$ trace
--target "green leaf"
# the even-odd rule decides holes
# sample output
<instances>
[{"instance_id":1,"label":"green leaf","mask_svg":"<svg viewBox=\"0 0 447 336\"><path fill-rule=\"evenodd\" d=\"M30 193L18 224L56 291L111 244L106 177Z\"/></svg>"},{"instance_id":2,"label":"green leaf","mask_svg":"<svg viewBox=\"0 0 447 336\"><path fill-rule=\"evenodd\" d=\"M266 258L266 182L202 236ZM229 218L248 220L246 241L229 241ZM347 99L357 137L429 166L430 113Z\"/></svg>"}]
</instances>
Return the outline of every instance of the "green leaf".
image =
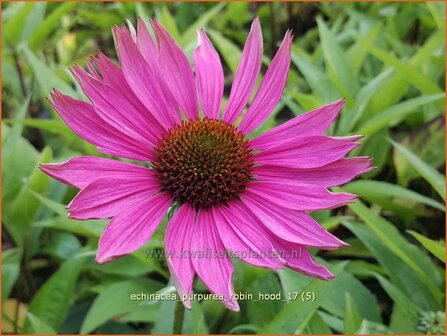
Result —
<instances>
[{"instance_id":1,"label":"green leaf","mask_svg":"<svg viewBox=\"0 0 447 336\"><path fill-rule=\"evenodd\" d=\"M327 66L334 71L337 78L341 83L343 87L352 98L357 94L359 87L357 80L352 69L345 56L343 51L337 42L331 31L327 27L325 23L319 18L317 18L317 22L324 56Z\"/></svg>"},{"instance_id":2,"label":"green leaf","mask_svg":"<svg viewBox=\"0 0 447 336\"><path fill-rule=\"evenodd\" d=\"M18 110L14 118L18 122L14 124L2 141L2 156L3 160L8 159L9 157L17 147L17 143L20 138L23 131L23 124L21 123L26 117L27 112L29 107L31 97L29 95L24 101L20 108Z\"/></svg>"},{"instance_id":3,"label":"green leaf","mask_svg":"<svg viewBox=\"0 0 447 336\"><path fill-rule=\"evenodd\" d=\"M62 264L62 265L43 285L38 291L31 302L29 312L38 318L44 323L55 330L58 331L64 321L70 305L75 295L75 289L78 277L81 271L82 266L84 262L84 258L74 258ZM29 317L24 324L24 333L29 334L33 332L33 327Z\"/></svg>"},{"instance_id":4,"label":"green leaf","mask_svg":"<svg viewBox=\"0 0 447 336\"><path fill-rule=\"evenodd\" d=\"M408 115L412 113L419 112L418 108L422 106L445 98L445 93L429 95L420 96L416 98L410 99L396 105L395 105L376 115L375 115L362 125L362 126L358 131L358 133L366 135L373 134L383 128L396 126L395 125Z\"/></svg>"},{"instance_id":5,"label":"green leaf","mask_svg":"<svg viewBox=\"0 0 447 336\"><path fill-rule=\"evenodd\" d=\"M426 284L436 299L440 300L442 295L437 285L440 281L439 276L430 259L415 246L404 239L397 229L389 222L382 217L376 214L369 209L358 200L354 203L347 206L360 217L385 245L397 256L405 263L412 268L424 284Z\"/></svg>"},{"instance_id":6,"label":"green leaf","mask_svg":"<svg viewBox=\"0 0 447 336\"><path fill-rule=\"evenodd\" d=\"M41 22L33 32L29 38L28 42L31 50L37 50L48 37L60 24L62 17L76 6L76 3L71 2L67 2L60 5L49 15Z\"/></svg>"},{"instance_id":7,"label":"green leaf","mask_svg":"<svg viewBox=\"0 0 447 336\"><path fill-rule=\"evenodd\" d=\"M36 3L27 2L29 3L23 3L23 4L16 14L9 20L5 24L3 28L3 34L6 41L10 44L14 46L18 45L20 42L24 40L24 30L25 26L24 22L26 22L28 17L35 7Z\"/></svg>"},{"instance_id":8,"label":"green leaf","mask_svg":"<svg viewBox=\"0 0 447 336\"><path fill-rule=\"evenodd\" d=\"M39 201L34 198L30 192L31 191L39 193L46 193L49 188L49 180L48 176L41 172L38 166L37 166L22 186L18 195L12 203L7 226L8 230L11 234L16 242L20 245L27 241L31 234L31 229L33 221L41 205ZM49 162L52 158L52 152L50 147L46 147L43 151L39 160L39 163Z\"/></svg>"},{"instance_id":9,"label":"green leaf","mask_svg":"<svg viewBox=\"0 0 447 336\"><path fill-rule=\"evenodd\" d=\"M303 302L299 300L295 300L290 302L267 324L259 330L259 334L284 333L293 333L300 324L310 313L315 312L324 301L327 294L335 288L333 281L326 281L315 279L310 282L302 291L316 293L316 297L314 301L308 302ZM337 264L330 269L336 275L340 273L347 263L345 262Z\"/></svg>"},{"instance_id":10,"label":"green leaf","mask_svg":"<svg viewBox=\"0 0 447 336\"><path fill-rule=\"evenodd\" d=\"M20 270L20 265L22 253L22 250L18 248L11 248L3 251L2 256L2 304L8 298L19 276Z\"/></svg>"},{"instance_id":11,"label":"green leaf","mask_svg":"<svg viewBox=\"0 0 447 336\"><path fill-rule=\"evenodd\" d=\"M194 327L194 334L207 334L209 333L208 328L206 324L205 318L200 303L194 300L191 301L192 305L192 311Z\"/></svg>"},{"instance_id":12,"label":"green leaf","mask_svg":"<svg viewBox=\"0 0 447 336\"><path fill-rule=\"evenodd\" d=\"M142 301L138 301L135 297L133 300L131 294L143 294L154 293L162 287L162 284L150 279L134 279L113 283L113 284L102 289L89 310L83 322L80 333L83 334L90 333L103 324L113 318L141 309L151 309L140 305Z\"/></svg>"},{"instance_id":13,"label":"green leaf","mask_svg":"<svg viewBox=\"0 0 447 336\"><path fill-rule=\"evenodd\" d=\"M27 318L30 324L30 325L31 334L39 334L50 335L57 334L57 332L52 328L37 317L31 313L27 313Z\"/></svg>"},{"instance_id":14,"label":"green leaf","mask_svg":"<svg viewBox=\"0 0 447 336\"><path fill-rule=\"evenodd\" d=\"M233 74L236 72L242 52L239 47L234 44L234 43L223 36L220 32L208 28L207 32L217 48Z\"/></svg>"},{"instance_id":15,"label":"green leaf","mask_svg":"<svg viewBox=\"0 0 447 336\"><path fill-rule=\"evenodd\" d=\"M372 322L367 320L363 320L361 325L358 331L357 331L353 334L360 334L358 335L365 334L367 335L372 334L393 334L385 325L378 323Z\"/></svg>"},{"instance_id":16,"label":"green leaf","mask_svg":"<svg viewBox=\"0 0 447 336\"><path fill-rule=\"evenodd\" d=\"M62 79L56 75L54 71L50 68L31 51L27 46L23 46L22 50L40 86L42 95L47 97L51 91L55 88L59 90L63 93L73 97L78 97L78 95L74 89Z\"/></svg>"},{"instance_id":17,"label":"green leaf","mask_svg":"<svg viewBox=\"0 0 447 336\"><path fill-rule=\"evenodd\" d=\"M432 167L423 161L416 155L406 148L398 143L394 142L393 140L389 140L393 145L400 153L400 154L410 162L415 170L428 182L441 197L445 200L445 177Z\"/></svg>"},{"instance_id":18,"label":"green leaf","mask_svg":"<svg viewBox=\"0 0 447 336\"><path fill-rule=\"evenodd\" d=\"M222 9L226 6L227 2L221 2L214 6L206 12L201 14L199 17L199 19L189 26L187 30L183 33L182 38L182 45L185 46L193 41L195 42L196 38L197 31L198 29L206 27L207 23L220 13Z\"/></svg>"},{"instance_id":19,"label":"green leaf","mask_svg":"<svg viewBox=\"0 0 447 336\"><path fill-rule=\"evenodd\" d=\"M443 242L437 242L430 239L416 232L411 230L407 230L408 234L409 233L416 239L431 253L440 260L444 262L445 263L446 256L445 243Z\"/></svg>"},{"instance_id":20,"label":"green leaf","mask_svg":"<svg viewBox=\"0 0 447 336\"><path fill-rule=\"evenodd\" d=\"M352 223L344 220L343 225L356 235L371 252L386 272L391 281L395 284L407 294L412 296L414 302L418 304L422 308L428 310L434 310L441 304L436 302L435 297L429 290L427 285L422 281L417 273L408 265L402 262L402 260L390 250L383 240L376 235L368 226L358 223ZM422 259L417 262L423 262L430 263L430 268L433 267L428 257L421 253ZM438 270L435 269L429 272L431 276L433 272L437 283L441 281L438 274ZM418 257L413 250L412 258ZM440 300L441 294L437 293L437 300ZM414 247L417 253L417 248Z\"/></svg>"},{"instance_id":21,"label":"green leaf","mask_svg":"<svg viewBox=\"0 0 447 336\"><path fill-rule=\"evenodd\" d=\"M350 183L342 187L344 191L351 193L358 194L367 199L372 200L382 199L386 202L392 202L392 199L397 199L419 203L427 205L439 210L445 211L445 206L439 202L408 189L401 187L397 185L385 182L372 180L359 180Z\"/></svg>"},{"instance_id":22,"label":"green leaf","mask_svg":"<svg viewBox=\"0 0 447 336\"><path fill-rule=\"evenodd\" d=\"M344 319L344 334L354 334L356 330L360 327L362 319L360 314L352 297L349 293L346 293L345 298L346 303L346 307Z\"/></svg>"},{"instance_id":23,"label":"green leaf","mask_svg":"<svg viewBox=\"0 0 447 336\"><path fill-rule=\"evenodd\" d=\"M367 46L369 51L376 57L389 66L395 69L408 83L412 85L425 94L431 94L442 93L442 91L436 83L431 80L422 73L414 66L408 63L406 63L398 59L394 56L389 53L374 46L370 44Z\"/></svg>"}]
</instances>

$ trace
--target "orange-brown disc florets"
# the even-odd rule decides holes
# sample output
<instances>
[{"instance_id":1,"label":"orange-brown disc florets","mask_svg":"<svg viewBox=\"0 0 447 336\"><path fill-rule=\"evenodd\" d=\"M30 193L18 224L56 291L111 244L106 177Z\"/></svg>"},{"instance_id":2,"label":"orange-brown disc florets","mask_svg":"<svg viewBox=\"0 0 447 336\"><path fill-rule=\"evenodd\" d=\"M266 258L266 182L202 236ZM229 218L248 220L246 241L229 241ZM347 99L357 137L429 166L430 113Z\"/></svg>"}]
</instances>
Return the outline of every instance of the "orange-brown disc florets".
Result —
<instances>
[{"instance_id":1,"label":"orange-brown disc florets","mask_svg":"<svg viewBox=\"0 0 447 336\"><path fill-rule=\"evenodd\" d=\"M160 145L157 150L157 160L153 165L160 179L164 190L168 190L179 203L188 202L196 207L207 207L223 203L237 197L245 189L247 182L251 180L251 169L253 165L252 152L244 135L236 130L234 126L222 121L206 119L189 121L172 129L164 136Z\"/></svg>"}]
</instances>

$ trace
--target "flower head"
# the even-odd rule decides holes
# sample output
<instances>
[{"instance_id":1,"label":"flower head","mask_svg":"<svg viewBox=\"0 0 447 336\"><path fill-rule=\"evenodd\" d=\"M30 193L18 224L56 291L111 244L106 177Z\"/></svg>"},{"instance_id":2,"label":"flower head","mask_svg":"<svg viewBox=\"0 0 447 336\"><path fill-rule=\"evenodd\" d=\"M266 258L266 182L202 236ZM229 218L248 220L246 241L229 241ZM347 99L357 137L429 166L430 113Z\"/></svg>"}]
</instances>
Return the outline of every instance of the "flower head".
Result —
<instances>
[{"instance_id":1,"label":"flower head","mask_svg":"<svg viewBox=\"0 0 447 336\"><path fill-rule=\"evenodd\" d=\"M330 280L334 275L313 260L307 248L334 249L347 245L327 232L309 215L309 211L335 208L354 201L355 195L329 192L328 187L342 184L371 169L369 157L344 158L346 154L358 146L358 137L329 137L323 134L343 108L344 100L340 100L299 116L252 139L247 137L266 120L280 99L284 89L290 64L291 32L287 32L248 109L244 112L256 83L262 63L262 33L258 18L254 20L241 57L226 107L221 109L224 86L224 77L220 58L203 29L198 32L199 42L194 54L194 74L186 56L163 26L156 21L150 21L157 40L152 39L143 21L139 18L137 30L113 27L120 67L100 53L87 63L87 71L75 65L71 70L89 99L88 103L65 95L55 90L52 94L52 105L69 127L82 138L96 146L102 153L148 163L146 166L104 158L87 156L76 157L62 163L42 165L42 170L52 177L81 190L68 206L70 219L112 218L100 239L96 259L98 263L104 263L137 250L147 242L168 210L174 206L176 210L167 227L165 241L168 263L176 288L180 294L190 294L196 273L212 292L223 296L223 302L229 309L239 309L232 293L233 264L227 250L248 263L271 269L291 268L307 275Z\"/></svg>"}]
</instances>

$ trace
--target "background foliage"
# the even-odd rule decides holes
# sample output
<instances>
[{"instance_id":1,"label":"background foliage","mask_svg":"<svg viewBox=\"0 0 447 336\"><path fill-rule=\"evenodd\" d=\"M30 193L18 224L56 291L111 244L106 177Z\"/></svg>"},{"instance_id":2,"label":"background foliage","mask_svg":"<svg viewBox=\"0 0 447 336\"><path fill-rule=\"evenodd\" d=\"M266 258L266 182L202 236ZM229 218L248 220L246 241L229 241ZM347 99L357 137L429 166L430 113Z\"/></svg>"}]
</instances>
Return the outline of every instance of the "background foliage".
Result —
<instances>
[{"instance_id":1,"label":"background foliage","mask_svg":"<svg viewBox=\"0 0 447 336\"><path fill-rule=\"evenodd\" d=\"M98 49L115 59L111 30L111 25L156 16L169 29L190 56L196 44L196 29L204 25L224 60L227 94L252 19L257 14L261 19L265 43L265 65L269 64L287 27L294 29L293 62L284 96L273 115L259 130L264 131L296 115L345 96L346 107L330 133L338 135L364 134L363 144L356 154L372 156L377 170L341 188L361 195L361 200L345 208L314 214L324 226L349 243L352 247L330 252L315 252L338 276L332 281L315 280L288 270L272 272L235 261L235 290L250 293L315 291L317 299L313 302L259 302L241 301L241 313L228 312L219 302L195 302L192 310L185 314L184 333L441 333L444 305L444 248L445 150L444 146L445 122L445 12L443 3L168 3L34 3L3 3L2 28L2 166L3 172L2 215L2 326L3 332L34 333L168 333L172 331L174 302L133 302L129 293L173 291L163 259L149 259L140 251L104 266L95 265L94 258L98 238L107 221L75 221L67 219L65 207L77 191L47 177L37 169L40 162L61 161L79 154L99 155L94 148L74 135L51 108L45 98L54 87L73 96L84 97L67 72L67 66L83 62ZM148 244L147 249L163 250L164 223ZM195 292L206 292L204 285L196 280Z\"/></svg>"}]
</instances>

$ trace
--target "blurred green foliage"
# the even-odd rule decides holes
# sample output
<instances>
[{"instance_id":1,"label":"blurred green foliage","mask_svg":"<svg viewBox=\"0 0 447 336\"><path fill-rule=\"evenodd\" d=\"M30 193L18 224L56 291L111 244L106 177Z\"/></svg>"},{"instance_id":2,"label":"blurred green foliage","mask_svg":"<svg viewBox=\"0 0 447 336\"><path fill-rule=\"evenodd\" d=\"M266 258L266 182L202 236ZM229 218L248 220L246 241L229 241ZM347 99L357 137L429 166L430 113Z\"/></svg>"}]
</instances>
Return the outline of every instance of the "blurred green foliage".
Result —
<instances>
[{"instance_id":1,"label":"blurred green foliage","mask_svg":"<svg viewBox=\"0 0 447 336\"><path fill-rule=\"evenodd\" d=\"M362 200L343 209L316 213L315 217L328 229L351 244L351 248L317 254L317 258L337 274L337 279L327 282L312 279L289 270L271 272L235 261L235 290L249 293L316 292L315 302L265 302L241 301L241 313L228 312L218 301L193 302L193 311L186 311L183 333L419 333L437 328L429 324L442 324L445 295L445 246L444 242L445 156L445 10L442 3L75 3L14 2L2 4L2 105L3 231L2 278L3 332L34 333L168 333L172 331L174 302L138 302L130 300L130 293L142 292L173 291L164 260L149 259L140 251L104 266L95 265L94 258L97 241L107 221L74 221L67 218L65 206L77 191L48 178L37 169L40 162L60 161L79 154L100 155L95 148L74 135L51 108L46 99L53 88L74 96L84 97L67 70L67 66L83 62L98 49L115 59L111 25L156 16L176 38L190 58L196 44L196 29L205 27L224 61L227 95L251 21L256 14L261 19L265 44L264 64L268 65L287 28L293 28L295 37L292 53L292 66L284 96L272 115L257 132L262 132L292 117L341 97L346 97L346 108L329 133L336 135L364 134L363 144L354 154L373 156L376 170L341 188L360 195ZM163 249L163 223L145 249ZM196 280L195 292L206 292L205 286Z\"/></svg>"}]
</instances>

